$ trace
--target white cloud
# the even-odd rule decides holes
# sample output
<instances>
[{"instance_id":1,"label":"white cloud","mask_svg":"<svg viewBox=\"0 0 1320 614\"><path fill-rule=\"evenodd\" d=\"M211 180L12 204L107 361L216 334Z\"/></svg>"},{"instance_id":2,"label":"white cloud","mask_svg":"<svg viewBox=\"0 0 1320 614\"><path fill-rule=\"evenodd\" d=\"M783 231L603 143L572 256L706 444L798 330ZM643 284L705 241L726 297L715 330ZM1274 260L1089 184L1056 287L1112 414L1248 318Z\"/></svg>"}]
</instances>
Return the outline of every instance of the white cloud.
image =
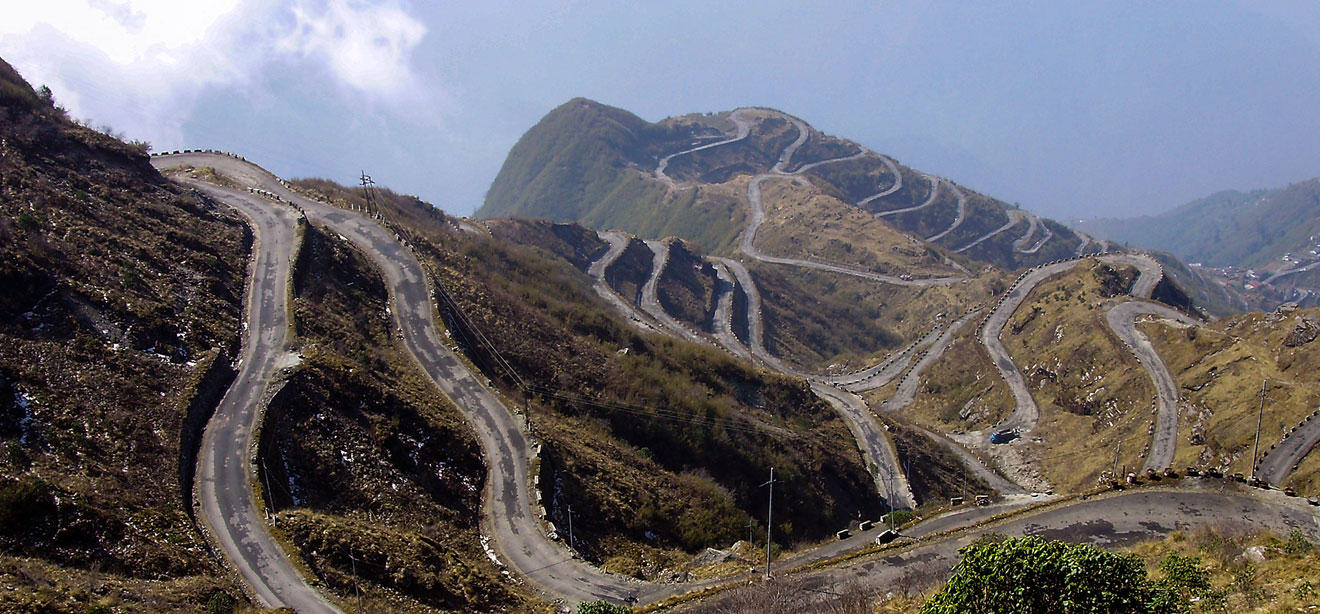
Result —
<instances>
[{"instance_id":1,"label":"white cloud","mask_svg":"<svg viewBox=\"0 0 1320 614\"><path fill-rule=\"evenodd\" d=\"M265 72L276 67L301 70L321 68L349 96L361 96L397 111L428 95L411 67L412 52L426 34L426 27L397 2L388 0L372 3L355 0L300 0L292 5L278 0L44 0L15 3L0 22L0 55L35 85L47 84L75 117L90 117L163 148L181 147L182 127L197 100L207 89L248 87L260 81Z\"/></svg>"},{"instance_id":2,"label":"white cloud","mask_svg":"<svg viewBox=\"0 0 1320 614\"><path fill-rule=\"evenodd\" d=\"M398 6L376 5L351 0L330 0L322 2L298 2L292 9L296 24L292 32L280 42L279 48L306 57L324 57L337 77L345 84L373 95L381 96L406 95L417 85L410 66L410 54L426 33L426 27Z\"/></svg>"}]
</instances>

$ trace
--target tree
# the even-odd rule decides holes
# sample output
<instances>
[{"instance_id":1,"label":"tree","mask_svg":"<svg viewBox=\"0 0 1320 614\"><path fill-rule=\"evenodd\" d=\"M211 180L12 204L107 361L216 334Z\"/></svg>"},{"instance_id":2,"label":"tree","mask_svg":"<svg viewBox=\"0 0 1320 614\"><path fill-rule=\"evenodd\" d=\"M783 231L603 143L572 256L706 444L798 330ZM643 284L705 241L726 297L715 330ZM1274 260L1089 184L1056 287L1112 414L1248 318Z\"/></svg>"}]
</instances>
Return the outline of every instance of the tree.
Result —
<instances>
[{"instance_id":1,"label":"tree","mask_svg":"<svg viewBox=\"0 0 1320 614\"><path fill-rule=\"evenodd\" d=\"M54 106L54 100L51 88L43 84L38 89L38 95L41 101L48 106Z\"/></svg>"},{"instance_id":2,"label":"tree","mask_svg":"<svg viewBox=\"0 0 1320 614\"><path fill-rule=\"evenodd\" d=\"M960 550L962 558L946 585L921 608L921 614L1007 613L1022 614L1065 614L1139 612L1154 614L1188 612L1188 603L1180 594L1148 579L1143 562L1135 556L1108 552L1093 546L1043 540L1040 536L1001 540L980 540Z\"/></svg>"}]
</instances>

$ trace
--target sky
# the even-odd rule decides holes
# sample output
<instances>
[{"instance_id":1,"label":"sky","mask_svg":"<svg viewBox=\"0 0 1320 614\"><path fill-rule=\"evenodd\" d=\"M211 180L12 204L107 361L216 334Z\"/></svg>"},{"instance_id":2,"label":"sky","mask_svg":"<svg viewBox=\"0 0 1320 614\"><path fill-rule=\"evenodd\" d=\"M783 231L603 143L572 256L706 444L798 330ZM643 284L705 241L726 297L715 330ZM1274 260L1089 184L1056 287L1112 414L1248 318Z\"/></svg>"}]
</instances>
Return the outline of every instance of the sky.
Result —
<instances>
[{"instance_id":1,"label":"sky","mask_svg":"<svg viewBox=\"0 0 1320 614\"><path fill-rule=\"evenodd\" d=\"M848 138L916 168L1059 220L1153 214L1224 189L1278 187L1320 175L1320 3L1251 1L1123 2L699 2L547 1L259 0L46 0L13 4L0 24L0 55L34 84L47 84L72 115L152 143L156 151L204 147L237 152L285 177L321 176L352 184L364 170L382 185L426 199L452 214L472 215L515 141L548 111L578 95L623 108L653 122L672 115L764 105L792 113L826 133Z\"/></svg>"}]
</instances>

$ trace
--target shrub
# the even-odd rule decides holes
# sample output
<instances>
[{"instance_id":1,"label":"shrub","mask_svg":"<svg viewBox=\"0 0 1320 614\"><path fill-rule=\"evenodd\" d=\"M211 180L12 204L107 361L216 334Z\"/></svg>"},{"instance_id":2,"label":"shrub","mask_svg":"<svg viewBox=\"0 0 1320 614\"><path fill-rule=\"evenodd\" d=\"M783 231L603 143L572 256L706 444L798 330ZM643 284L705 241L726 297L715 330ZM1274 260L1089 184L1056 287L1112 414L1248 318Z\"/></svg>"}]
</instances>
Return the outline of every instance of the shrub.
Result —
<instances>
[{"instance_id":1,"label":"shrub","mask_svg":"<svg viewBox=\"0 0 1320 614\"><path fill-rule=\"evenodd\" d=\"M29 478L22 481L7 483L0 487L0 532L10 535L19 535L38 525L46 518L55 512L54 494L49 484L37 478Z\"/></svg>"},{"instance_id":2,"label":"shrub","mask_svg":"<svg viewBox=\"0 0 1320 614\"><path fill-rule=\"evenodd\" d=\"M1012 612L1017 614L1115 612L1185 612L1189 608L1185 599L1148 579L1142 561L1134 556L1108 552L1089 545L1076 545L1032 536L995 542L989 541L972 544L959 550L963 558L944 587L920 609L921 614L958 614L968 612Z\"/></svg>"},{"instance_id":3,"label":"shrub","mask_svg":"<svg viewBox=\"0 0 1320 614\"><path fill-rule=\"evenodd\" d=\"M216 591L206 603L206 614L233 614L234 610L234 600L226 593L222 591Z\"/></svg>"},{"instance_id":4,"label":"shrub","mask_svg":"<svg viewBox=\"0 0 1320 614\"><path fill-rule=\"evenodd\" d=\"M625 606L612 604L603 600L596 600L598 601L584 602L580 603L576 610L576 614L628 614L632 610Z\"/></svg>"}]
</instances>

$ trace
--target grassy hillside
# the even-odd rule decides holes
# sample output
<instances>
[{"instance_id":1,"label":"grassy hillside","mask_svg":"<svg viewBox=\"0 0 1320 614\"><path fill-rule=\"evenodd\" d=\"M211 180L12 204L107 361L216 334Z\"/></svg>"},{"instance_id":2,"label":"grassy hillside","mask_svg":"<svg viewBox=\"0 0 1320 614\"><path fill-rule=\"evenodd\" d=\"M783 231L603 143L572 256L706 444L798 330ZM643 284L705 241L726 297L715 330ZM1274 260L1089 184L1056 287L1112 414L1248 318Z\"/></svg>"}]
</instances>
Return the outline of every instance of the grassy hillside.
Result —
<instances>
[{"instance_id":1,"label":"grassy hillside","mask_svg":"<svg viewBox=\"0 0 1320 614\"><path fill-rule=\"evenodd\" d=\"M151 168L145 151L70 122L63 110L34 92L7 64L0 60L0 288L0 472L0 585L0 611L83 612L102 604L123 612L199 609L218 590L239 596L236 586L211 558L185 507L191 440L226 384L227 363L236 355L249 236L236 213L171 186Z\"/></svg>"},{"instance_id":2,"label":"grassy hillside","mask_svg":"<svg viewBox=\"0 0 1320 614\"><path fill-rule=\"evenodd\" d=\"M361 585L370 609L394 611L463 611L528 611L533 599L507 583L482 551L479 523L482 485L486 476L477 442L459 411L439 397L392 335L386 309L388 294L381 277L368 262L345 243L317 229L308 228L297 260L293 283L296 340L306 357L272 401L264 427L260 463L265 500L279 512L274 524L285 541L293 546L305 567L341 596L350 596Z\"/></svg>"},{"instance_id":3,"label":"grassy hillside","mask_svg":"<svg viewBox=\"0 0 1320 614\"><path fill-rule=\"evenodd\" d=\"M785 147L798 137L789 117L772 109L742 109L741 118L752 126L747 139L669 159L664 173L676 183L668 184L655 174L661 157L731 137L736 129L729 113L681 116L649 124L624 111L577 98L556 109L526 133L510 153L478 213L479 217L524 216L577 221L593 228L624 230L645 238L675 236L696 242L707 252L732 256L746 221L747 179L772 167ZM873 155L814 167L803 175L811 188L794 185L792 192L813 194L847 205L858 203L896 182L887 166ZM1067 226L1045 220L1054 236L1038 251L1028 254L1014 250L1013 242L1023 236L1027 225L978 244L967 256L1008 270L1072 255L1082 242ZM1007 204L963 188L968 200L963 222L939 240L939 245L953 251L967 245L1007 223ZM887 217L873 225L886 226L917 237L933 236L951 227L959 211L952 185L945 182L934 204L920 210ZM863 149L851 141L823 134L809 127L807 138L785 168L791 172L813 163L857 154ZM920 173L898 164L902 185L896 193L866 203L866 213L890 211L920 204L930 195L931 182ZM858 225L839 229L849 242L876 243L881 254L891 246ZM788 233L798 240L811 241L812 232L794 228ZM780 206L773 195L766 196L768 207ZM857 210L857 218L870 217Z\"/></svg>"},{"instance_id":4,"label":"grassy hillside","mask_svg":"<svg viewBox=\"0 0 1320 614\"><path fill-rule=\"evenodd\" d=\"M1290 252L1302 253L1314 246L1311 237L1320 233L1320 177L1276 189L1245 192L1231 191L1220 192L1182 206L1160 215L1125 219L1099 219L1078 224L1080 228L1097 236L1142 247L1168 251L1190 262L1199 262L1216 267L1235 266L1245 268L1277 266L1281 257Z\"/></svg>"},{"instance_id":5,"label":"grassy hillside","mask_svg":"<svg viewBox=\"0 0 1320 614\"><path fill-rule=\"evenodd\" d=\"M590 279L560 254L580 253L559 243L564 234L551 224L508 221L496 234L522 237L528 246L457 232L445 222L421 220L397 226L414 243L442 293L437 302L456 343L518 405L527 406L544 447L540 481L552 521L566 522L566 507L572 504L579 549L586 558L626 574L653 578L705 546L727 546L746 533L748 522L763 523L765 510L756 487L772 465L783 478L784 511L775 514L775 540L785 546L826 537L859 513L880 505L848 431L828 405L813 396L804 384L752 370L720 352L663 338L639 335L615 316L590 289Z\"/></svg>"},{"instance_id":6,"label":"grassy hillside","mask_svg":"<svg viewBox=\"0 0 1320 614\"><path fill-rule=\"evenodd\" d=\"M1307 331L1320 329L1320 310L1284 310L1272 313L1250 313L1230 317L1198 331L1145 325L1140 329L1149 336L1180 385L1184 410L1175 465L1198 464L1221 467L1232 472L1249 473L1262 384L1267 381L1260 447L1265 450L1305 416L1320 406L1320 380L1316 370L1320 365L1320 346ZM1320 465L1314 462L1320 455L1313 450L1307 463L1291 476L1290 483L1309 493L1320 487Z\"/></svg>"}]
</instances>

